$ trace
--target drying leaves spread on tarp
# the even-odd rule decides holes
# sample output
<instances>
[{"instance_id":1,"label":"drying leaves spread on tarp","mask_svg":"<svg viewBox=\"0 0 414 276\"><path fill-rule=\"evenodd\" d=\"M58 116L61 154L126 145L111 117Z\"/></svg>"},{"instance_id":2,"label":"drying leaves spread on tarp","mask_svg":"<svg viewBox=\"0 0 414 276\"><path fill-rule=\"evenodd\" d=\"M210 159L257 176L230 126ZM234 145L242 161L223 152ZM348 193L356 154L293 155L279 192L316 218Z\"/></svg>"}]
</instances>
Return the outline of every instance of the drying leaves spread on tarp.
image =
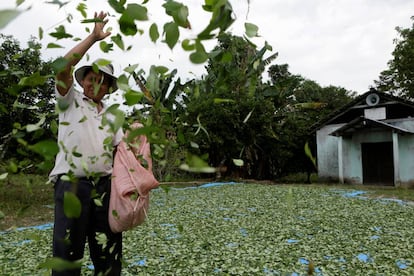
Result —
<instances>
[{"instance_id":1,"label":"drying leaves spread on tarp","mask_svg":"<svg viewBox=\"0 0 414 276\"><path fill-rule=\"evenodd\" d=\"M306 275L309 268L313 269L314 275L412 275L414 271L414 242L412 232L414 227L413 206L400 201L371 199L361 191L341 190L329 187L295 186L273 186L229 183L233 185L222 185L216 183L199 187L169 188L167 194L161 187L152 193L148 220L137 228L124 234L124 275ZM50 262L52 230L51 226L44 229L32 228L0 233L0 275L47 275L48 270L39 268L39 264ZM92 275L92 266L89 260L83 260L84 275Z\"/></svg>"}]
</instances>

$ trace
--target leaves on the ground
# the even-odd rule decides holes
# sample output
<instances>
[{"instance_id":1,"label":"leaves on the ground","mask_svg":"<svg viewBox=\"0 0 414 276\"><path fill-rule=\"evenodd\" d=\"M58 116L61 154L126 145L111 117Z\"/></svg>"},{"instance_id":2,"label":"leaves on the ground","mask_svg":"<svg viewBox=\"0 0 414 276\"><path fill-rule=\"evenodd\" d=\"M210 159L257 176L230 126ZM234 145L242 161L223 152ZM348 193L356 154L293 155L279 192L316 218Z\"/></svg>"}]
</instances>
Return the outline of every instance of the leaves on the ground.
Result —
<instances>
[{"instance_id":1,"label":"leaves on the ground","mask_svg":"<svg viewBox=\"0 0 414 276\"><path fill-rule=\"evenodd\" d=\"M170 188L167 195L163 189L153 190L147 222L124 235L124 275L306 275L311 266L314 275L412 275L414 271L414 243L411 232L414 227L413 206L396 201L369 199L360 193L349 193L329 187L291 186L270 186L250 184L236 184L212 187ZM41 230L33 229L0 233L0 275L18 274L39 275L38 265L51 256L51 245L52 229ZM83 262L83 271L90 274L90 261L86 258ZM37 239L31 238L36 233Z\"/></svg>"}]
</instances>

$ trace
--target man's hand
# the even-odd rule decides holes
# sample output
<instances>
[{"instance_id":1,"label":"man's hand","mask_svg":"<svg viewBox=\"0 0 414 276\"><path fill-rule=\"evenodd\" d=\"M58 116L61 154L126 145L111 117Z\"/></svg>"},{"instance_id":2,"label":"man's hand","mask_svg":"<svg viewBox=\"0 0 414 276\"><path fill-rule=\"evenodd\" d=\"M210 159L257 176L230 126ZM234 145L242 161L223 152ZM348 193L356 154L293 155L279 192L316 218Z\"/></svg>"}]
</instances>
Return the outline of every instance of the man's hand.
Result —
<instances>
[{"instance_id":1,"label":"man's hand","mask_svg":"<svg viewBox=\"0 0 414 276\"><path fill-rule=\"evenodd\" d=\"M96 19L100 19L99 22L95 22L95 26L93 31L93 35L96 41L105 39L107 37L112 33L110 32L106 32L105 33L104 28L108 21L107 18L105 21L107 14L101 11L98 15L95 11L94 18Z\"/></svg>"}]
</instances>

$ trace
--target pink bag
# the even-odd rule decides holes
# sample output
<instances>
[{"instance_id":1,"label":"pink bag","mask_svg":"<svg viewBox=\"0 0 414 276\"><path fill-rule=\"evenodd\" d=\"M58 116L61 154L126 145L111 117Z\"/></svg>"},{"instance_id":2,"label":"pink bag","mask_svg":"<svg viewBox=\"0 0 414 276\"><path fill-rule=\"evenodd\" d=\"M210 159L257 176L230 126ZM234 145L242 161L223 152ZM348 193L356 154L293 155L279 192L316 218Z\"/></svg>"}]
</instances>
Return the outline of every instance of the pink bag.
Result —
<instances>
[{"instance_id":1,"label":"pink bag","mask_svg":"<svg viewBox=\"0 0 414 276\"><path fill-rule=\"evenodd\" d=\"M158 187L159 183L155 178L152 172L152 161L150 153L150 146L145 135L140 135L134 139L133 143L127 143L123 140L119 144L115 155L113 172L112 177L110 201L109 206L109 224L112 232L116 233L128 230L143 223L146 219L149 206L149 194L151 190ZM137 123L133 123L132 129L143 126ZM141 163L146 162L146 169Z\"/></svg>"}]
</instances>

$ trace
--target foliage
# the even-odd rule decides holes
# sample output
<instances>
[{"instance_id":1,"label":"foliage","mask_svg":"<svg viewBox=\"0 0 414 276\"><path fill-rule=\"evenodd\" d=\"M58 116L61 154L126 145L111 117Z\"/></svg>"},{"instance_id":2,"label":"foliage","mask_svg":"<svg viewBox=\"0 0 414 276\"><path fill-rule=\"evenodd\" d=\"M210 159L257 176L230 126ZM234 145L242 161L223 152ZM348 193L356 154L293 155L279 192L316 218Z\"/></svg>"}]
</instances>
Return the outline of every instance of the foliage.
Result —
<instances>
[{"instance_id":1,"label":"foliage","mask_svg":"<svg viewBox=\"0 0 414 276\"><path fill-rule=\"evenodd\" d=\"M414 18L412 16L413 24L410 28L406 28L396 27L400 37L394 40L395 46L393 53L392 51L393 58L388 63L388 68L380 73L379 80L375 81L376 89L383 92L387 92L411 99L414 99Z\"/></svg>"},{"instance_id":2,"label":"foliage","mask_svg":"<svg viewBox=\"0 0 414 276\"><path fill-rule=\"evenodd\" d=\"M134 109L130 116L130 120L137 120L143 123L148 128L152 127L158 129L157 136L153 133L149 136L152 147L152 156L154 163L154 173L158 180L170 182L171 178L184 173L178 171L181 164L185 162L186 154L185 141L182 134L182 122L180 116L185 108L180 100L182 95L192 81L182 84L180 78L175 79L178 70L174 69L170 73L167 68L163 67L151 66L148 76L144 77L144 70L140 70L139 73L134 73L134 78L136 82L145 96L142 101L143 106Z\"/></svg>"},{"instance_id":3,"label":"foliage","mask_svg":"<svg viewBox=\"0 0 414 276\"><path fill-rule=\"evenodd\" d=\"M26 160L30 159L31 164L32 162L40 159L41 154L37 155L38 157L34 159L33 151L30 151L31 145L54 136L53 135L50 128L54 118L54 103L52 102L53 88L54 84L51 77L52 72L50 62L46 62L42 61L40 51L41 46L33 37L28 43L28 48L22 48L18 42L10 36L0 35L0 108L0 158L17 160L15 165L10 165L11 173L29 165Z\"/></svg>"},{"instance_id":4,"label":"foliage","mask_svg":"<svg viewBox=\"0 0 414 276\"><path fill-rule=\"evenodd\" d=\"M182 30L192 28L189 19L189 10L187 6L179 2L169 0L160 4L165 11L164 25L160 26L158 22L162 22L161 18L151 18L147 8L148 0L140 4L109 0L108 4L112 9L119 25L119 32L113 34L110 38L110 42L101 41L99 46L102 51L106 53L113 51L115 46L124 51L134 51L133 45L127 46L124 41L126 37L134 37L145 33L141 23L145 21L149 23L147 33L153 43L165 43L169 48L173 49L182 41L181 47L188 52L190 60L195 63L202 63L206 61L210 54L205 50L204 41L213 39L226 30L234 22L234 16L231 4L227 1L205 1L201 8L212 16L201 31L196 36L184 37ZM20 73L19 68L9 67L3 67L3 74L12 76L19 74L20 81L13 89L18 91L27 86L37 89L41 86L48 84L49 79L38 71ZM139 73L134 70L139 66L135 64L125 68L119 79L119 86L125 93L125 101L128 105L141 104L142 94L134 90L129 83L130 78ZM67 32L67 25L74 23L73 16L70 12L64 21L47 35L57 40L56 42L48 44L47 48L65 48L60 44L67 40L76 41L80 39ZM159 144L158 149L162 156L163 143L168 140L159 134L168 133L168 129L162 129L169 124L157 125L158 121L155 120L153 125L145 129L149 137L158 137ZM55 153L56 148L50 143L44 143L40 145L33 145L33 150L44 156L45 161L49 166L43 166L50 168L50 161ZM83 17L82 23L86 26L86 31L90 31L89 24L94 24L96 19L87 17L88 7L86 1L80 1L75 10ZM0 11L3 16L0 20L0 26L4 27L20 13L17 9ZM147 84L152 92L157 91L158 87L152 87L152 79L160 70L169 69L152 66L151 71L155 68L155 73L151 72ZM247 36L257 36L257 28L254 24L250 23L246 25ZM62 59L58 58L52 63L53 71L58 72L64 65ZM124 122L122 112L116 112L117 105L110 108L116 117L116 122ZM39 108L39 102L32 102L22 107L26 110ZM48 4L57 4L62 8L70 2L44 2ZM25 130L25 126L15 125L13 131ZM44 120L36 124L32 124L39 132ZM20 143L30 146L30 142L21 137ZM44 30L39 26L39 38L43 39ZM163 93L167 92L167 86L158 90ZM163 107L157 106L158 110L152 114L163 111ZM5 83L4 88L8 90L10 85ZM16 6L20 5L25 1L18 1ZM8 109L4 107L0 110L4 112ZM41 151L41 146L48 146ZM38 47L32 45L31 50Z\"/></svg>"},{"instance_id":5,"label":"foliage","mask_svg":"<svg viewBox=\"0 0 414 276\"><path fill-rule=\"evenodd\" d=\"M295 75L290 72L288 64L276 64L270 66L268 71L270 79L271 85L267 87L266 95L270 97L277 108L275 117L277 124L274 128L278 134L278 139L271 149L278 158L275 162L278 169L278 177L293 173L307 172L308 176L308 182L310 182L310 174L317 170L314 162L309 157L311 153L315 157L316 144L313 135L311 127L316 123L340 107L348 103L355 97L356 93L347 90L343 88L334 86L322 87L314 81L306 79L299 75ZM308 156L304 148L308 144Z\"/></svg>"},{"instance_id":6,"label":"foliage","mask_svg":"<svg viewBox=\"0 0 414 276\"><path fill-rule=\"evenodd\" d=\"M273 138L272 121L274 110L273 105L263 95L261 88L262 82L261 80L265 62L264 57L265 52L271 49L267 44L260 51L252 44L248 40L228 34L222 34L218 40L218 46L213 50L214 54L208 61L207 74L203 80L196 82L184 97L186 107L183 121L188 125L193 127L194 131L187 133L187 140L192 142L193 147L192 152L198 154L207 154L206 159L210 165L215 167L226 166L232 176L261 178L261 171L256 169L261 161L265 161L263 157L262 143ZM236 162L241 159L243 164Z\"/></svg>"},{"instance_id":7,"label":"foliage","mask_svg":"<svg viewBox=\"0 0 414 276\"><path fill-rule=\"evenodd\" d=\"M414 274L412 230L414 226L413 206L396 201L366 198L371 194L363 191L325 186L271 186L251 184L236 184L221 186L177 189L171 188L167 194L161 188L152 194L148 220L141 226L124 234L124 275L283 275L292 274L305 275L311 266L315 275L409 275ZM35 275L48 275L48 270L38 268L39 263L46 261L50 256L51 226L39 227L0 233L0 275L22 274ZM92 275L90 260L86 259L81 262L86 275Z\"/></svg>"}]
</instances>

